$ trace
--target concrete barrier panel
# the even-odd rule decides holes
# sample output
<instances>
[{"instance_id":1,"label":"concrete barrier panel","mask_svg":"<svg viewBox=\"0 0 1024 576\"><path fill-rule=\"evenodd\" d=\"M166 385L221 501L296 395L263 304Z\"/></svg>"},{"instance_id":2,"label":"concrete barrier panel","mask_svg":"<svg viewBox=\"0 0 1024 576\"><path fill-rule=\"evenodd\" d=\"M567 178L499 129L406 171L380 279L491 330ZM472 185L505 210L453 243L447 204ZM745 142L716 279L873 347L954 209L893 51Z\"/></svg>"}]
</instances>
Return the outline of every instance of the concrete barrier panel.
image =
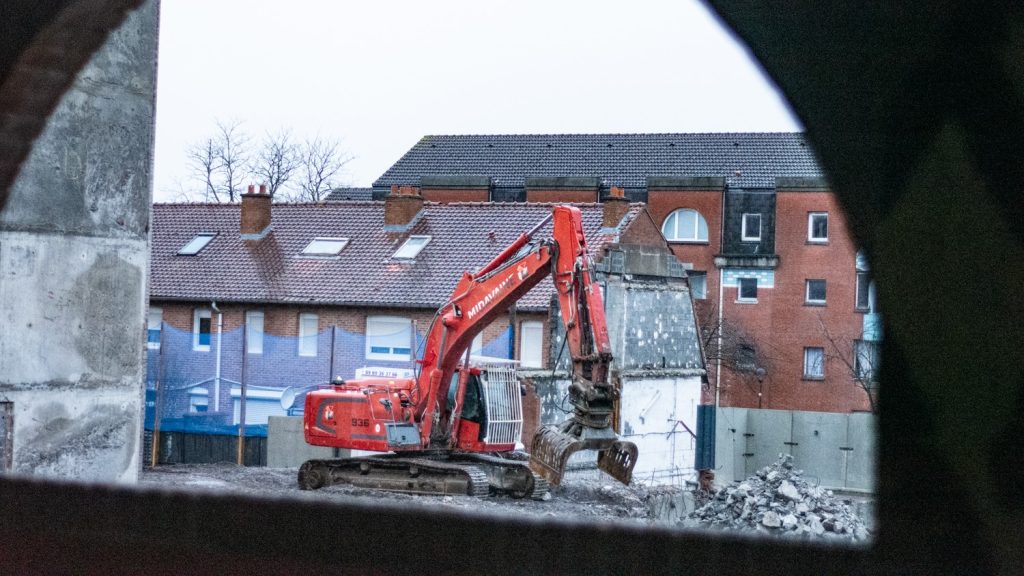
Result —
<instances>
[{"instance_id":1,"label":"concrete barrier panel","mask_svg":"<svg viewBox=\"0 0 1024 576\"><path fill-rule=\"evenodd\" d=\"M803 470L805 479L830 488L840 488L845 487L847 451L840 449L847 446L847 414L816 412L793 412L792 434L794 465Z\"/></svg>"},{"instance_id":2,"label":"concrete barrier panel","mask_svg":"<svg viewBox=\"0 0 1024 576\"><path fill-rule=\"evenodd\" d=\"M861 413L849 414L849 422L848 445L852 450L848 452L848 462L846 482L847 488L875 492L875 468L877 457L877 441L876 418L874 414Z\"/></svg>"},{"instance_id":3,"label":"concrete barrier panel","mask_svg":"<svg viewBox=\"0 0 1024 576\"><path fill-rule=\"evenodd\" d=\"M267 467L274 468L296 468L309 459L324 458L349 457L349 451L331 448L312 446L305 443L303 431L303 419L299 417L278 417L270 416L268 420L267 455Z\"/></svg>"},{"instance_id":4,"label":"concrete barrier panel","mask_svg":"<svg viewBox=\"0 0 1024 576\"><path fill-rule=\"evenodd\" d=\"M716 420L716 469L716 479L718 483L726 483L741 480L746 477L745 468L745 459L743 455L746 451L747 408L719 408Z\"/></svg>"},{"instance_id":5,"label":"concrete barrier panel","mask_svg":"<svg viewBox=\"0 0 1024 576\"><path fill-rule=\"evenodd\" d=\"M776 461L780 453L792 453L792 447L786 443L791 441L792 427L792 412L776 410L756 410L752 409L748 411L747 442L747 455L744 476L748 476L757 470Z\"/></svg>"}]
</instances>

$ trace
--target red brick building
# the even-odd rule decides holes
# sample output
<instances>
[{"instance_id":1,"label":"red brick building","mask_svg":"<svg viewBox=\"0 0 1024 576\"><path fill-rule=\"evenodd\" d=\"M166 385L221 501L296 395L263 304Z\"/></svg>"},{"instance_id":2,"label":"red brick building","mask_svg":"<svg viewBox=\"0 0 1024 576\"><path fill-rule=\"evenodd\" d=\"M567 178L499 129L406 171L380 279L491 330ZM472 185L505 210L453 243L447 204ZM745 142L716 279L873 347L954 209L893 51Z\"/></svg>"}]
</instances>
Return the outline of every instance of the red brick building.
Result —
<instances>
[{"instance_id":1,"label":"red brick building","mask_svg":"<svg viewBox=\"0 0 1024 576\"><path fill-rule=\"evenodd\" d=\"M842 412L873 409L866 389L872 386L879 330L869 272L845 224L844 217L807 142L799 133L737 133L729 134L669 134L425 136L373 184L373 196L379 198L393 185L423 185L425 196L442 202L466 199L497 202L593 201L602 198L610 187L623 187L631 201L643 202L688 273L702 330L710 383L703 401L728 406Z\"/></svg>"}]
</instances>

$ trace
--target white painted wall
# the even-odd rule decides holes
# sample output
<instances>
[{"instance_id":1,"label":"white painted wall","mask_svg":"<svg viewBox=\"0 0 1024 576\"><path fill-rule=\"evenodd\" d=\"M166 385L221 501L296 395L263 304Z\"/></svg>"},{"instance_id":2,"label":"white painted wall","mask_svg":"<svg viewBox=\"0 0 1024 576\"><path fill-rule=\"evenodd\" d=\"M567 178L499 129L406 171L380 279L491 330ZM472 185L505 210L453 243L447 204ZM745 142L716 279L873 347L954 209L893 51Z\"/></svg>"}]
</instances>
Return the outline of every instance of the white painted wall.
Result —
<instances>
[{"instance_id":1,"label":"white painted wall","mask_svg":"<svg viewBox=\"0 0 1024 576\"><path fill-rule=\"evenodd\" d=\"M686 480L695 481L697 475L694 470L695 442L680 421L696 433L696 417L700 396L701 384L699 376L660 378L634 378L622 377L622 396L621 405L622 431L621 437L636 444L639 454L633 476L635 482L650 484L665 484L682 485Z\"/></svg>"}]
</instances>

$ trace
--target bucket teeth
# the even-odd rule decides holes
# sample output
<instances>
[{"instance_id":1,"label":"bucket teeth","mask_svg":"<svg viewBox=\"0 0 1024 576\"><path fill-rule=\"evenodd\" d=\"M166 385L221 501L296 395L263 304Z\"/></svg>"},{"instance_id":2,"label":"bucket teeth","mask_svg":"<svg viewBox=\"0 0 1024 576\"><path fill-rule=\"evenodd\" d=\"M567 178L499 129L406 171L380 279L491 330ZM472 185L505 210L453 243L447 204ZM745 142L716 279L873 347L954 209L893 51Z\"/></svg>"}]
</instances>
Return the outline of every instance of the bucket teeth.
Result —
<instances>
[{"instance_id":1,"label":"bucket teeth","mask_svg":"<svg viewBox=\"0 0 1024 576\"><path fill-rule=\"evenodd\" d=\"M589 449L598 451L598 467L625 485L630 483L638 452L635 444L618 440L613 436L609 438L581 438L553 427L542 427L534 437L531 448L530 466L533 471L542 476L552 485L557 486L561 483L569 457L578 450Z\"/></svg>"}]
</instances>

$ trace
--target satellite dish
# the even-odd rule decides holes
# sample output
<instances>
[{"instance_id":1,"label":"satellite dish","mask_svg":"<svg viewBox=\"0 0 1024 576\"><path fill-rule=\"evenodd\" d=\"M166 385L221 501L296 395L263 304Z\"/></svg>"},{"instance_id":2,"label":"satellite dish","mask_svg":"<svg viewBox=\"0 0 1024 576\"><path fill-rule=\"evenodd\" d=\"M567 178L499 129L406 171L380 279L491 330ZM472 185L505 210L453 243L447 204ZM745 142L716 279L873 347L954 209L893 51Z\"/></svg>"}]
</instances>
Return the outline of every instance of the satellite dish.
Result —
<instances>
[{"instance_id":1,"label":"satellite dish","mask_svg":"<svg viewBox=\"0 0 1024 576\"><path fill-rule=\"evenodd\" d=\"M296 397L298 393L294 387L287 387L282 391L280 399L280 404L284 410L289 410L293 405Z\"/></svg>"}]
</instances>

